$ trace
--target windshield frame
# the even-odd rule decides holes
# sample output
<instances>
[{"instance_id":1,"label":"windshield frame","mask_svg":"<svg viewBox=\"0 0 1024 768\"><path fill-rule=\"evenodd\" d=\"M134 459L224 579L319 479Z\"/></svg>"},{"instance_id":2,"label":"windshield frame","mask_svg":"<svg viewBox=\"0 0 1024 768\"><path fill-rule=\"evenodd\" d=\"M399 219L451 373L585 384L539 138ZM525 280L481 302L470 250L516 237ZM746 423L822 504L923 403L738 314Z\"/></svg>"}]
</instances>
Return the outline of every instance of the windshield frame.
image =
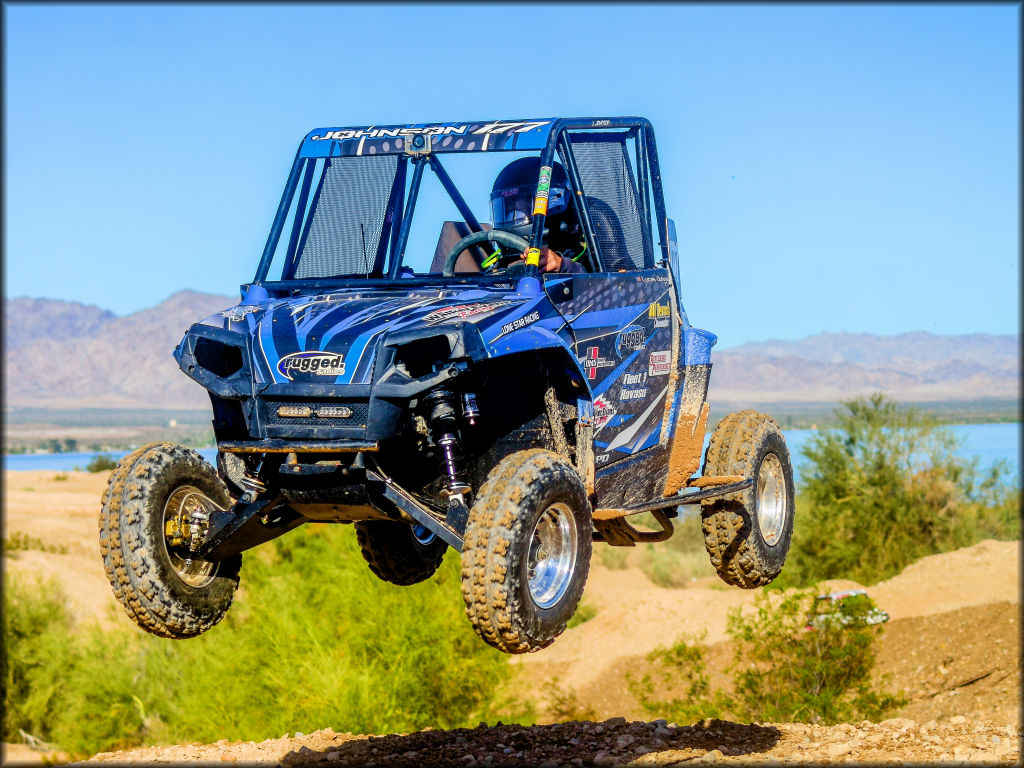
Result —
<instances>
[{"instance_id":1,"label":"windshield frame","mask_svg":"<svg viewBox=\"0 0 1024 768\"><path fill-rule=\"evenodd\" d=\"M648 223L651 217L647 194L648 187L653 198L662 264L668 264L668 235L660 171L653 128L647 119L635 117L611 118L561 118L545 121L519 121L478 124L443 124L345 129L318 129L307 134L296 153L253 283L274 291L311 290L325 288L406 286L463 283L476 285L508 281L505 274L420 275L400 277L424 168L430 167L473 233L483 229L437 156L457 152L541 150L541 166L551 167L557 153L565 166L572 186L576 191L581 221L588 243L596 243L577 168L568 149L568 130L630 129L636 140L637 164L642 187L643 215ZM370 152L402 156L403 175L413 163L413 177L408 192L403 191L394 206L395 218L385 251L386 265L380 276L345 275L336 277L266 280L282 235L287 224L293 200L310 159L362 155L368 137L375 144ZM546 214L536 213L529 242L527 265L541 246ZM470 149L474 144L447 140L455 133L471 130L473 134L483 133L482 147ZM394 140L396 134L406 138Z\"/></svg>"}]
</instances>

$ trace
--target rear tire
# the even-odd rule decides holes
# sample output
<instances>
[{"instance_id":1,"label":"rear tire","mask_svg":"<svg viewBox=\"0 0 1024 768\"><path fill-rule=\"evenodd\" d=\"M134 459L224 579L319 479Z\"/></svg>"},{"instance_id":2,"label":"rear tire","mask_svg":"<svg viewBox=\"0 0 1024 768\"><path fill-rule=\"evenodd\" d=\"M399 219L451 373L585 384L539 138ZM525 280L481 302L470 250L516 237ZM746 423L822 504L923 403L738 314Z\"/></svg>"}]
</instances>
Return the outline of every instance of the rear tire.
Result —
<instances>
[{"instance_id":1,"label":"rear tire","mask_svg":"<svg viewBox=\"0 0 1024 768\"><path fill-rule=\"evenodd\" d=\"M517 452L503 459L488 475L469 514L462 554L462 591L468 617L478 635L487 643L506 653L522 653L540 650L553 642L565 629L580 600L589 570L592 542L591 510L583 482L571 464L560 456L543 448Z\"/></svg>"},{"instance_id":2,"label":"rear tire","mask_svg":"<svg viewBox=\"0 0 1024 768\"><path fill-rule=\"evenodd\" d=\"M752 410L745 410L727 415L715 429L706 453L703 473L707 476L740 475L754 480L753 486L745 490L701 502L702 524L706 548L718 575L727 583L743 588L753 588L770 583L782 570L790 545L795 507L795 495L790 455L780 428L772 418Z\"/></svg>"},{"instance_id":3,"label":"rear tire","mask_svg":"<svg viewBox=\"0 0 1024 768\"><path fill-rule=\"evenodd\" d=\"M382 580L401 586L407 586L421 582L431 577L441 565L447 546L443 540L426 530L419 530L403 522L377 521L360 521L355 523L357 539L362 555L375 575Z\"/></svg>"},{"instance_id":4,"label":"rear tire","mask_svg":"<svg viewBox=\"0 0 1024 768\"><path fill-rule=\"evenodd\" d=\"M217 562L189 559L187 548L167 542L165 527L181 505L195 503L205 506L210 502L226 510L231 503L224 485L215 471L197 452L179 445L155 443L143 447L121 460L111 475L103 497L99 523L101 551L105 570L116 597L132 620L143 629L161 637L182 639L197 636L219 622L230 607L238 582L241 554Z\"/></svg>"}]
</instances>

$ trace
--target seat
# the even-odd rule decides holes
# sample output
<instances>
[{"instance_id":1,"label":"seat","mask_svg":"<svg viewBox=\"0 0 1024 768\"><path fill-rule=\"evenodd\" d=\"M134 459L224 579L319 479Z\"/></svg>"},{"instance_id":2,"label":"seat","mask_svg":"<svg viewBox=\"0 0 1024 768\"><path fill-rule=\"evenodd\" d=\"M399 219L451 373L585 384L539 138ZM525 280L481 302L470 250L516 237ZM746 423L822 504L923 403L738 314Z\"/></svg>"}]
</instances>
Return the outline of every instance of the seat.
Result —
<instances>
[{"instance_id":1,"label":"seat","mask_svg":"<svg viewBox=\"0 0 1024 768\"><path fill-rule=\"evenodd\" d=\"M458 241L472 233L466 222L456 221L445 221L442 226L435 252L429 270L430 274L442 274L446 256ZM455 272L460 273L469 273L480 272L479 265L477 259L482 262L488 255L480 248L466 249L457 259ZM489 232L492 228L491 224L482 223L480 228ZM476 260L472 253L473 249L477 251Z\"/></svg>"}]
</instances>

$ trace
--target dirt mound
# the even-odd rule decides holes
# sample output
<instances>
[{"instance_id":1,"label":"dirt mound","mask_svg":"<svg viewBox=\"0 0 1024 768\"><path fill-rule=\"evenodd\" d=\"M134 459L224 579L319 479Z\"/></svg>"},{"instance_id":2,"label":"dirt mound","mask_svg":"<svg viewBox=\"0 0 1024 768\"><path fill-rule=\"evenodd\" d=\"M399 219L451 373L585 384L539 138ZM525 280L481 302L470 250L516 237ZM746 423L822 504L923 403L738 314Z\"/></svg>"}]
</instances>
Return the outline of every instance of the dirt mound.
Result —
<instances>
[{"instance_id":1,"label":"dirt mound","mask_svg":"<svg viewBox=\"0 0 1024 768\"><path fill-rule=\"evenodd\" d=\"M962 714L977 719L1011 722L1018 718L1020 702L1020 618L1018 605L1002 602L894 621L885 626L876 668L877 676L888 675L894 685L904 690L910 702L899 714L920 722Z\"/></svg>"},{"instance_id":2,"label":"dirt mound","mask_svg":"<svg viewBox=\"0 0 1024 768\"><path fill-rule=\"evenodd\" d=\"M740 724L716 719L681 728L662 720L629 722L620 717L598 722L575 722L527 727L513 725L374 736L339 734L330 729L260 742L237 742L141 749L97 755L86 763L146 764L155 763L223 763L354 766L412 768L423 766L540 766L544 768L587 766L668 766L689 763L868 762L983 761L1010 765L1019 762L1020 727L973 721L959 715L948 720L920 725L906 719L823 726L796 724Z\"/></svg>"}]
</instances>

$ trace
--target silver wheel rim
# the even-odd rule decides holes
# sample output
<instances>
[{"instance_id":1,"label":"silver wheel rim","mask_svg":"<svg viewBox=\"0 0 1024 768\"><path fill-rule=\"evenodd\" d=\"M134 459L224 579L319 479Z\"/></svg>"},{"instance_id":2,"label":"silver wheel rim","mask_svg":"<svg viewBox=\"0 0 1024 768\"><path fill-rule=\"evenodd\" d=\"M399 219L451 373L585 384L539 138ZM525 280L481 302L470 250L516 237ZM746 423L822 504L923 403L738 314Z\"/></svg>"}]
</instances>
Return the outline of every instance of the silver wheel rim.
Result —
<instances>
[{"instance_id":1,"label":"silver wheel rim","mask_svg":"<svg viewBox=\"0 0 1024 768\"><path fill-rule=\"evenodd\" d=\"M560 502L546 508L539 518L529 539L528 568L528 587L531 598L538 607L546 609L556 605L565 595L572 581L577 555L577 529L575 519L569 507Z\"/></svg>"},{"instance_id":2,"label":"silver wheel rim","mask_svg":"<svg viewBox=\"0 0 1024 768\"><path fill-rule=\"evenodd\" d=\"M775 454L771 453L765 456L761 463L758 473L756 489L756 503L758 524L762 538L768 546L774 546L781 538L785 521L787 502L787 490L781 462Z\"/></svg>"},{"instance_id":3,"label":"silver wheel rim","mask_svg":"<svg viewBox=\"0 0 1024 768\"><path fill-rule=\"evenodd\" d=\"M194 486L181 486L172 493L166 502L163 513L162 541L170 563L177 576L185 583L192 587L199 588L206 586L213 581L219 568L218 563L182 556L182 552L187 553L187 546L171 546L166 534L168 522L178 517L183 520L188 520L191 511L197 508L207 513L221 508Z\"/></svg>"}]
</instances>

